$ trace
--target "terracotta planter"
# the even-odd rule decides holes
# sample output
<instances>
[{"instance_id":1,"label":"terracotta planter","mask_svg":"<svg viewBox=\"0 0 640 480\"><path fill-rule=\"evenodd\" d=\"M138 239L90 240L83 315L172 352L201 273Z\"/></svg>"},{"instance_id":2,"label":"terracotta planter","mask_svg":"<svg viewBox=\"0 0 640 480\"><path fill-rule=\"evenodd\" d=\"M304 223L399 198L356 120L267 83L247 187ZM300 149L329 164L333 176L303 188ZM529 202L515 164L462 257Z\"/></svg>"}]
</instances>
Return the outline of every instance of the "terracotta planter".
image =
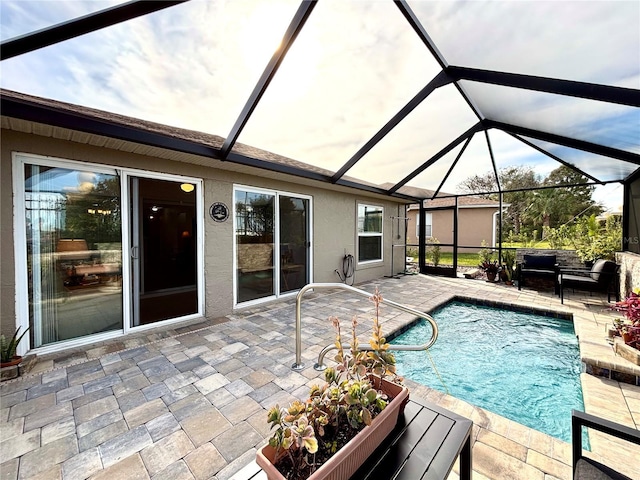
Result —
<instances>
[{"instance_id":1,"label":"terracotta planter","mask_svg":"<svg viewBox=\"0 0 640 480\"><path fill-rule=\"evenodd\" d=\"M20 356L15 356L8 362L1 362L0 364L0 368L10 367L16 365L17 365L22 361L22 357Z\"/></svg>"},{"instance_id":2,"label":"terracotta planter","mask_svg":"<svg viewBox=\"0 0 640 480\"><path fill-rule=\"evenodd\" d=\"M394 428L400 414L409 399L409 389L382 379L382 391L388 395L394 397L384 410L376 416L371 425L366 427L310 476L307 480L344 480L350 478L375 450L384 439ZM275 449L267 445L257 452L256 461L266 474L269 480L285 480L285 478L272 463L275 456ZM371 382L378 388L375 381Z\"/></svg>"},{"instance_id":3,"label":"terracotta planter","mask_svg":"<svg viewBox=\"0 0 640 480\"><path fill-rule=\"evenodd\" d=\"M495 281L497 274L497 273L492 272L488 272L486 273L487 277L487 280L490 282L495 282Z\"/></svg>"},{"instance_id":4,"label":"terracotta planter","mask_svg":"<svg viewBox=\"0 0 640 480\"><path fill-rule=\"evenodd\" d=\"M12 360L8 362L0 363L0 380L9 380L18 377L20 373L20 369L19 365L23 359L21 356L14 356Z\"/></svg>"}]
</instances>

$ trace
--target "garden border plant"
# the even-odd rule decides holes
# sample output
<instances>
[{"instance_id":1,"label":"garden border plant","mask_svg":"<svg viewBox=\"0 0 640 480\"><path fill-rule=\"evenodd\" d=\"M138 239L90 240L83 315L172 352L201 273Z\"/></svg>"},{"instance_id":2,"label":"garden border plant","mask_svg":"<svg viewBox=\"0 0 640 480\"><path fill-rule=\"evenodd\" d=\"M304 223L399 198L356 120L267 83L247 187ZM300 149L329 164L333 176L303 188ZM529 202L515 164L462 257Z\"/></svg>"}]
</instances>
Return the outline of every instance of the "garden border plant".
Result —
<instances>
[{"instance_id":1,"label":"garden border plant","mask_svg":"<svg viewBox=\"0 0 640 480\"><path fill-rule=\"evenodd\" d=\"M615 303L611 308L624 314L624 319L614 319L614 326L617 332L623 339L626 344L640 350L640 289L637 289L629 294L624 300Z\"/></svg>"}]
</instances>

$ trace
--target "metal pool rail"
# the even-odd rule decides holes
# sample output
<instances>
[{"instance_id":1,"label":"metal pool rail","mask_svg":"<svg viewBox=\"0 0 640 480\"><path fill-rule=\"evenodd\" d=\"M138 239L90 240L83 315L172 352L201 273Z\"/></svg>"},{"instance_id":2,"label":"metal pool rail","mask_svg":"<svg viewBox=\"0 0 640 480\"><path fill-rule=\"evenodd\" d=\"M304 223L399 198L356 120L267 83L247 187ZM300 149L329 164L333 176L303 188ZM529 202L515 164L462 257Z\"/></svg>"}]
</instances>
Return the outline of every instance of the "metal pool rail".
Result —
<instances>
[{"instance_id":1,"label":"metal pool rail","mask_svg":"<svg viewBox=\"0 0 640 480\"><path fill-rule=\"evenodd\" d=\"M292 366L292 370L302 370L304 366L301 361L302 346L301 335L301 308L302 298L307 291L312 290L321 290L338 289L347 290L362 296L371 297L373 294L346 284L338 283L312 283L301 288L296 297L296 357L295 362ZM431 324L432 330L432 335L430 339L427 343L420 345L389 345L390 349L401 351L414 351L425 350L431 347L437 339L438 333L438 327L434 319L427 314L406 306L383 298L381 303L392 307L426 320ZM324 357L329 350L336 349L336 346L332 344L323 348L318 357L318 362L313 366L317 370L323 370L327 367L323 364ZM361 350L371 350L371 347L363 345L358 348Z\"/></svg>"}]
</instances>

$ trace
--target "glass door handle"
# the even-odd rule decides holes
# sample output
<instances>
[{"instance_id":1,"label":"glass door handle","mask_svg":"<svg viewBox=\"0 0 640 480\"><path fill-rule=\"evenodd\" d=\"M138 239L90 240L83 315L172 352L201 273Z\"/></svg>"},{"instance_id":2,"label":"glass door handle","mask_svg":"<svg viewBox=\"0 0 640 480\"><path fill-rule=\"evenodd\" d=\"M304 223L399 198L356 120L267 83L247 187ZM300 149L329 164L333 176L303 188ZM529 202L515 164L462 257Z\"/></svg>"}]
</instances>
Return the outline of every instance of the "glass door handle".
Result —
<instances>
[{"instance_id":1,"label":"glass door handle","mask_svg":"<svg viewBox=\"0 0 640 480\"><path fill-rule=\"evenodd\" d=\"M130 251L130 255L132 259L138 259L138 251L139 247L137 246L133 246Z\"/></svg>"}]
</instances>

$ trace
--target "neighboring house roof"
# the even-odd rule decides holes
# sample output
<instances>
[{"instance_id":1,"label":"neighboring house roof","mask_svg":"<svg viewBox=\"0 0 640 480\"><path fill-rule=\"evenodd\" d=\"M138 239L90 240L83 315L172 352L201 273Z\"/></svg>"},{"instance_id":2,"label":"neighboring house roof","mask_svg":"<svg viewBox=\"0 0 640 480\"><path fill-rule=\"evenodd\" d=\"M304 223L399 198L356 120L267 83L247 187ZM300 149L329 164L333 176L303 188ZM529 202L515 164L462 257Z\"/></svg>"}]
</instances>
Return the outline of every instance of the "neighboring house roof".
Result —
<instances>
[{"instance_id":1,"label":"neighboring house roof","mask_svg":"<svg viewBox=\"0 0 640 480\"><path fill-rule=\"evenodd\" d=\"M381 186L346 176L334 183L330 182L334 172L244 144L235 143L231 154L227 160L221 160L218 154L224 142L224 137L187 129L179 128L78 105L4 89L0 89L2 128L135 153L230 170L247 171L242 167L260 168L274 172L271 177L275 178L284 173L327 183L327 189L333 185L364 190L389 197ZM405 200L416 200L407 194L398 192L398 196ZM81 131L84 135L73 133Z\"/></svg>"},{"instance_id":2,"label":"neighboring house roof","mask_svg":"<svg viewBox=\"0 0 640 480\"><path fill-rule=\"evenodd\" d=\"M455 198L452 198L455 194L440 192L442 198L438 197L432 200L429 199L434 195L435 191L416 187L404 186L398 191L407 195L418 198L425 198L424 203L425 208L430 208L453 207L455 204ZM499 202L475 196L458 196L458 208L499 208ZM389 188L395 184L389 182L381 185L384 188ZM410 204L409 210L419 209L418 204ZM503 203L503 208L511 204Z\"/></svg>"}]
</instances>

